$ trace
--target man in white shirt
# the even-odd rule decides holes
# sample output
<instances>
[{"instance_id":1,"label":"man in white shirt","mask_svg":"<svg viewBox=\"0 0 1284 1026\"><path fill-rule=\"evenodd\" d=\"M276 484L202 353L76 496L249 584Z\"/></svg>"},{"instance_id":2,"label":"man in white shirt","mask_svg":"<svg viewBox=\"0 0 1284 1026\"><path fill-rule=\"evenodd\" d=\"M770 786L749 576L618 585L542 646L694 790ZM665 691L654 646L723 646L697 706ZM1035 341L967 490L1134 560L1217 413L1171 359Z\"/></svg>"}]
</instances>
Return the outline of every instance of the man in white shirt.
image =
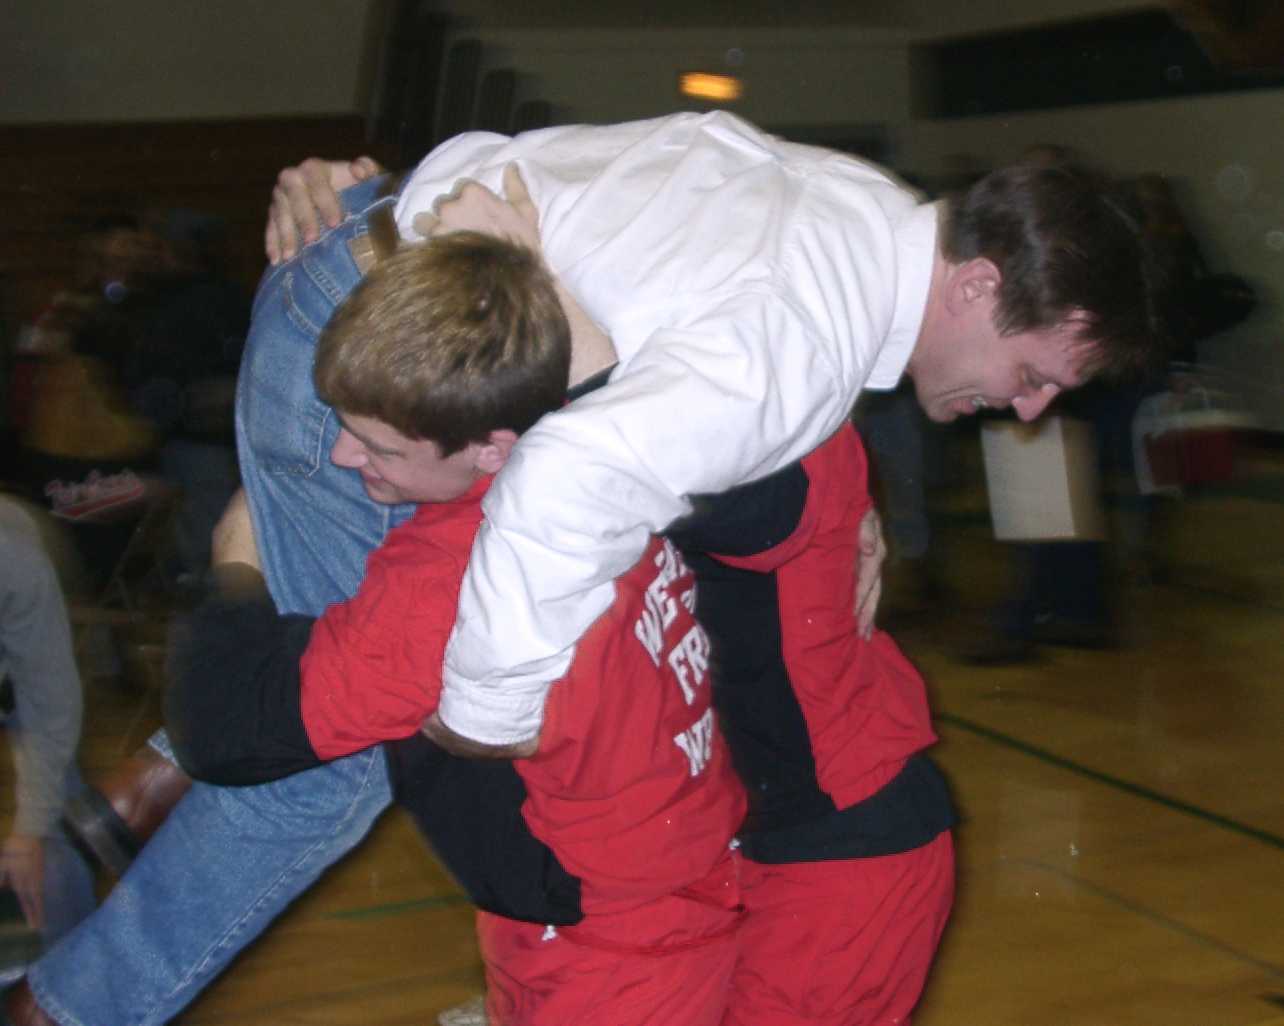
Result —
<instances>
[{"instance_id":1,"label":"man in white shirt","mask_svg":"<svg viewBox=\"0 0 1284 1026\"><path fill-rule=\"evenodd\" d=\"M452 139L429 155L406 181L396 210L402 236L415 239L436 199L470 178L497 191L504 167L516 166L538 210L540 239L548 264L615 344L621 361L608 387L529 431L487 500L487 523L474 550L447 662L440 717L446 729L476 742L503 747L536 736L547 682L563 673L581 630L607 607L613 578L636 559L650 534L687 512L689 494L715 492L774 471L812 450L840 425L863 388L889 389L907 372L929 417L946 421L982 408L1010 408L1032 420L1063 390L1080 385L1096 372L1141 364L1163 346L1158 276L1128 203L1108 181L1073 165L1008 168L989 175L952 208L924 204L882 170L847 156L774 138L725 113L685 114L613 126L567 126L509 137L474 132ZM291 246L287 217L268 237L283 255Z\"/></svg>"}]
</instances>

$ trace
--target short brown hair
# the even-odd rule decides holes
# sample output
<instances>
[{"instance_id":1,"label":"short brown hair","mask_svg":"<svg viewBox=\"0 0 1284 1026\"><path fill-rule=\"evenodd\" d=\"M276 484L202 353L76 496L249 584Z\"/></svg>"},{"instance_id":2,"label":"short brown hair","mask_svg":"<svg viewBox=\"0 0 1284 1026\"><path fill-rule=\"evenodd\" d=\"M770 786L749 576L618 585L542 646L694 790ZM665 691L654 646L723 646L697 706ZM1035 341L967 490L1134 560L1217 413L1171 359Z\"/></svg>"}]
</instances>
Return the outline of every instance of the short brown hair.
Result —
<instances>
[{"instance_id":1,"label":"short brown hair","mask_svg":"<svg viewBox=\"0 0 1284 1026\"><path fill-rule=\"evenodd\" d=\"M338 309L319 338L313 377L319 397L338 410L381 420L408 437L435 441L447 456L501 428L522 432L564 401L569 375L570 333L551 276L535 253L509 242L472 232L461 232L403 248L373 268Z\"/></svg>"},{"instance_id":2,"label":"short brown hair","mask_svg":"<svg viewBox=\"0 0 1284 1026\"><path fill-rule=\"evenodd\" d=\"M1163 358L1171 346L1174 320L1166 261L1142 229L1143 216L1130 192L1101 173L1055 150L990 173L949 203L942 239L942 255L956 264L981 256L995 263L1001 276L994 322L1002 335L1052 328L1077 309L1087 316L1080 334L1099 345L1095 369L1114 374L1143 369Z\"/></svg>"}]
</instances>

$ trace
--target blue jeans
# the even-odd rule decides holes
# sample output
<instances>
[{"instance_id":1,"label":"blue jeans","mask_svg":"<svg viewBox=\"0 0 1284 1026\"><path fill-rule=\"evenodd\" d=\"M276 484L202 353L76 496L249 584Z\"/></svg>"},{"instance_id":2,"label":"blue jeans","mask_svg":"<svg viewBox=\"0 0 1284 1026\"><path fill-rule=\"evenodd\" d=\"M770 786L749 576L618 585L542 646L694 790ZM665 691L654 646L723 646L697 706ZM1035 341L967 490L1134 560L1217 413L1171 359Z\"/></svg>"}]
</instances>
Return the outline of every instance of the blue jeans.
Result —
<instances>
[{"instance_id":1,"label":"blue jeans","mask_svg":"<svg viewBox=\"0 0 1284 1026\"><path fill-rule=\"evenodd\" d=\"M312 387L313 357L319 334L338 304L362 277L348 249L349 240L366 232L367 219L358 213L306 249L294 259L268 271L255 298L250 333L238 381L237 432L241 469L268 586L280 612L318 615L327 605L353 595L364 574L366 558L392 526L412 514L413 506L384 507L370 501L356 473L336 468L328 458L340 429L333 411L318 399Z\"/></svg>"},{"instance_id":2,"label":"blue jeans","mask_svg":"<svg viewBox=\"0 0 1284 1026\"><path fill-rule=\"evenodd\" d=\"M182 1010L224 967L330 865L354 848L392 799L383 750L371 749L270 784L227 789L195 783L99 909L31 968L27 978L40 1006L63 1026L140 1026L165 1022ZM336 306L361 278L346 244L367 229L364 214L377 187L366 183L344 194L350 218L288 262L270 270L260 284L238 387L237 428L242 472L268 584L279 610L313 615L354 592L364 572L365 556L413 506L383 507L370 502L356 474L333 467L328 457L338 430L335 416L313 393L311 371L317 336ZM169 747L163 734L151 740L165 754Z\"/></svg>"}]
</instances>

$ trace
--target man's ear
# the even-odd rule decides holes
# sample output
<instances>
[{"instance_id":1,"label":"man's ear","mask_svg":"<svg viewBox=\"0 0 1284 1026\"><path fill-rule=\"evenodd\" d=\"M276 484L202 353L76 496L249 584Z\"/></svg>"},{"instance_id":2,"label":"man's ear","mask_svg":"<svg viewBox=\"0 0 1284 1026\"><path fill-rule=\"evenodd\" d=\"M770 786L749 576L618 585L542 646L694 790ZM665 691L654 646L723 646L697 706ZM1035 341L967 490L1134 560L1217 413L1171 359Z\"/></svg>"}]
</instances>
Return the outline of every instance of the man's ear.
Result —
<instances>
[{"instance_id":1,"label":"man's ear","mask_svg":"<svg viewBox=\"0 0 1284 1026\"><path fill-rule=\"evenodd\" d=\"M1072 337L1076 336L1086 341L1088 337L1087 333L1092 325L1092 318L1083 308L1072 308L1057 325L1058 330L1062 330Z\"/></svg>"},{"instance_id":2,"label":"man's ear","mask_svg":"<svg viewBox=\"0 0 1284 1026\"><path fill-rule=\"evenodd\" d=\"M987 258L978 257L951 267L945 298L947 309L951 315L956 316L972 311L978 302L991 301L996 297L1001 280L1001 274L997 266Z\"/></svg>"},{"instance_id":3,"label":"man's ear","mask_svg":"<svg viewBox=\"0 0 1284 1026\"><path fill-rule=\"evenodd\" d=\"M512 450L518 439L518 434L508 429L499 429L491 432L486 441L479 444L474 460L476 469L485 474L495 474L505 465Z\"/></svg>"},{"instance_id":4,"label":"man's ear","mask_svg":"<svg viewBox=\"0 0 1284 1026\"><path fill-rule=\"evenodd\" d=\"M1092 337L1093 320L1086 311L1078 308L1072 310L1054 329L1065 339L1067 347L1071 352L1081 373L1085 374L1084 381L1096 374L1101 368L1103 356L1101 344Z\"/></svg>"}]
</instances>

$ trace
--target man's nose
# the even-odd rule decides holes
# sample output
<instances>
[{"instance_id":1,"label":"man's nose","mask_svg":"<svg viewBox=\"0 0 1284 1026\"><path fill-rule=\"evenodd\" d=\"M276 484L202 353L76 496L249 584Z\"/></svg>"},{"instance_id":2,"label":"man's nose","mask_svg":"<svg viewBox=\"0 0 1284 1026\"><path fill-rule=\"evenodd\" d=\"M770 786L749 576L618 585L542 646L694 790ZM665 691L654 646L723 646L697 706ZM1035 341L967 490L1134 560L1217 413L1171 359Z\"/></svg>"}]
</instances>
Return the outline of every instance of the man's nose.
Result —
<instances>
[{"instance_id":1,"label":"man's nose","mask_svg":"<svg viewBox=\"0 0 1284 1026\"><path fill-rule=\"evenodd\" d=\"M1060 390L1054 385L1049 384L1027 394L1016 396L1012 401L1012 407L1021 421L1026 422L1032 421L1042 414L1057 396Z\"/></svg>"},{"instance_id":2,"label":"man's nose","mask_svg":"<svg viewBox=\"0 0 1284 1026\"><path fill-rule=\"evenodd\" d=\"M345 429L341 429L332 448L330 456L332 463L340 467L352 469L360 467L365 461L364 449L358 440Z\"/></svg>"}]
</instances>

